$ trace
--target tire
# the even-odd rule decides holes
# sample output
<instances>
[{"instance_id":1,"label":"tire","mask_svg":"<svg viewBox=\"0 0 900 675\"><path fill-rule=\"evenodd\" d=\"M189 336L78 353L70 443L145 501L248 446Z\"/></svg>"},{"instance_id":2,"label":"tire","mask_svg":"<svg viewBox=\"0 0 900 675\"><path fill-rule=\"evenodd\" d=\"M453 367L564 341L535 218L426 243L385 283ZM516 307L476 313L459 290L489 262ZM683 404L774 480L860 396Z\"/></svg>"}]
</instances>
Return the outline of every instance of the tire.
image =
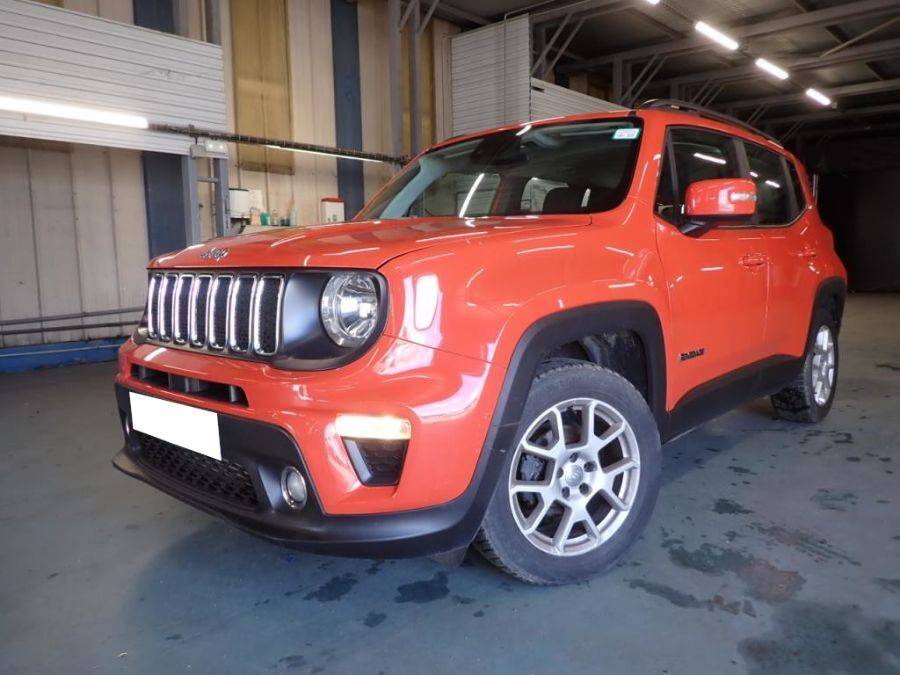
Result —
<instances>
[{"instance_id":1,"label":"tire","mask_svg":"<svg viewBox=\"0 0 900 675\"><path fill-rule=\"evenodd\" d=\"M770 397L778 419L802 423L817 423L826 417L832 406L837 387L839 366L838 334L835 320L832 313L824 309L820 309L814 314L813 327L808 343L803 368L793 383ZM821 338L826 331L832 343L830 374L822 372L822 361L829 357L822 353ZM823 395L821 387L824 378L831 379L827 387L827 395Z\"/></svg>"},{"instance_id":2,"label":"tire","mask_svg":"<svg viewBox=\"0 0 900 675\"><path fill-rule=\"evenodd\" d=\"M581 581L609 569L640 535L652 513L660 487L661 452L657 423L645 400L630 382L613 371L583 361L560 360L541 370L534 379L523 412L513 451L508 455L475 543L477 548L491 562L514 577L531 584L556 585ZM593 433L584 430L584 422L592 423ZM564 441L560 442L558 427L562 426Z\"/></svg>"}]
</instances>

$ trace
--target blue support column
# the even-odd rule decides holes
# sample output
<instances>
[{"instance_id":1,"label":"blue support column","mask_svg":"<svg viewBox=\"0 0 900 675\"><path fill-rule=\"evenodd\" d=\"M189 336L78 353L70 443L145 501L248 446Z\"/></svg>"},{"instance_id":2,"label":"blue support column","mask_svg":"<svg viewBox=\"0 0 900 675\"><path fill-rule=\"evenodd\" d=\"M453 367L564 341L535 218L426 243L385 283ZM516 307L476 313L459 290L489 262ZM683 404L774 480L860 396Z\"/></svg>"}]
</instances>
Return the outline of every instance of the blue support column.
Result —
<instances>
[{"instance_id":1,"label":"blue support column","mask_svg":"<svg viewBox=\"0 0 900 675\"><path fill-rule=\"evenodd\" d=\"M338 147L362 150L361 94L357 4L346 0L331 0L331 13L336 143ZM337 171L339 196L344 200L346 217L351 219L362 207L365 201L363 165L359 160L337 159Z\"/></svg>"}]
</instances>

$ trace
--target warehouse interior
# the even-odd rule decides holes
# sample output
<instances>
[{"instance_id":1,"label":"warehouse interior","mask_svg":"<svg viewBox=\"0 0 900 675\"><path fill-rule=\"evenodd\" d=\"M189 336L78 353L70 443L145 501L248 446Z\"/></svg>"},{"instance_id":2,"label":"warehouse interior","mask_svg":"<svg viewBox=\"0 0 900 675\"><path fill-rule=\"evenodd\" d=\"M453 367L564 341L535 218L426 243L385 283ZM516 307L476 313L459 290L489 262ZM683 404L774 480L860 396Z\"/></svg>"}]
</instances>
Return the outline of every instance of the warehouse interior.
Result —
<instances>
[{"instance_id":1,"label":"warehouse interior","mask_svg":"<svg viewBox=\"0 0 900 675\"><path fill-rule=\"evenodd\" d=\"M0 567L0 673L221 671L226 672L551 672L615 667L627 673L900 673L900 518L898 514L900 351L900 6L893 0L0 0L0 325ZM633 109L648 99L674 99L730 116L773 136L807 166L820 212L849 275L842 331L841 382L831 415L820 426L797 426L775 419L767 399L743 406L665 445L660 501L648 528L624 559L603 576L572 586L532 587L501 575L473 550L457 566L429 558L389 560L324 557L267 543L122 475L109 464L123 442L113 391L117 353L145 312L149 260L224 235L286 227L313 228L350 219L417 153L452 136L565 115Z\"/></svg>"}]
</instances>

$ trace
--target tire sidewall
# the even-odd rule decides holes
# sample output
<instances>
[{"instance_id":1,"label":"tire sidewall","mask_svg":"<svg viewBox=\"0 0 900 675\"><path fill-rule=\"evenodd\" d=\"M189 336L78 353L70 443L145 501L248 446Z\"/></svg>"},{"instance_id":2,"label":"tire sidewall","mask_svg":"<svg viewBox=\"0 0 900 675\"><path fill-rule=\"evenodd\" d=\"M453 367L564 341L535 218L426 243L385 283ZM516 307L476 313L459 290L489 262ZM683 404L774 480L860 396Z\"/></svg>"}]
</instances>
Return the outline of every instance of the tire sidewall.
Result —
<instances>
[{"instance_id":1,"label":"tire sidewall","mask_svg":"<svg viewBox=\"0 0 900 675\"><path fill-rule=\"evenodd\" d=\"M602 572L617 561L642 531L654 508L660 485L661 456L658 430L655 419L643 398L629 382L615 373L590 364L576 364L552 369L535 380L525 405L514 445L508 453L485 518L484 528L488 532L492 546L508 566L514 560L518 572L546 583L564 583L582 579ZM520 531L513 515L508 489L510 470L516 449L524 434L539 414L556 404L566 400L583 397L604 401L618 410L631 425L640 453L641 472L639 485L629 517L607 542L583 555L564 557L551 555L535 547Z\"/></svg>"}]
</instances>

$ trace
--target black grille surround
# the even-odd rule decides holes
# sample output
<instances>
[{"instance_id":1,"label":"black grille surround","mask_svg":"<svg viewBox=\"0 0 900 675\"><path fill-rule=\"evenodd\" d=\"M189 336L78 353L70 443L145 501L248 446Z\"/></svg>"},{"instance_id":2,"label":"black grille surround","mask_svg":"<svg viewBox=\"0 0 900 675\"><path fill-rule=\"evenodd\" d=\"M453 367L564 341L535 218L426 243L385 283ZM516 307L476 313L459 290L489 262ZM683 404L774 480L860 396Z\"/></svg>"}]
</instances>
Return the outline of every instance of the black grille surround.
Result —
<instances>
[{"instance_id":1,"label":"black grille surround","mask_svg":"<svg viewBox=\"0 0 900 675\"><path fill-rule=\"evenodd\" d=\"M375 345L382 335L388 318L390 298L385 278L374 270L322 269L301 268L219 269L204 268L189 270L151 269L145 317L132 337L137 345L148 343L191 352L265 363L277 369L297 371L321 371L340 367L359 358ZM320 314L321 297L328 282L335 274L357 271L371 275L376 283L379 305L376 327L364 344L350 347L336 344L326 333ZM187 321L182 317L187 296Z\"/></svg>"},{"instance_id":2,"label":"black grille surround","mask_svg":"<svg viewBox=\"0 0 900 675\"><path fill-rule=\"evenodd\" d=\"M210 496L244 508L255 509L259 508L259 500L249 473L241 464L225 459L217 460L160 439L135 431L134 436L137 443L137 459L141 464L160 472L186 486Z\"/></svg>"},{"instance_id":3,"label":"black grille surround","mask_svg":"<svg viewBox=\"0 0 900 675\"><path fill-rule=\"evenodd\" d=\"M193 350L264 360L276 355L282 342L281 310L286 281L284 273L263 271L153 271L150 276L145 324L139 330L139 338L144 341Z\"/></svg>"}]
</instances>

